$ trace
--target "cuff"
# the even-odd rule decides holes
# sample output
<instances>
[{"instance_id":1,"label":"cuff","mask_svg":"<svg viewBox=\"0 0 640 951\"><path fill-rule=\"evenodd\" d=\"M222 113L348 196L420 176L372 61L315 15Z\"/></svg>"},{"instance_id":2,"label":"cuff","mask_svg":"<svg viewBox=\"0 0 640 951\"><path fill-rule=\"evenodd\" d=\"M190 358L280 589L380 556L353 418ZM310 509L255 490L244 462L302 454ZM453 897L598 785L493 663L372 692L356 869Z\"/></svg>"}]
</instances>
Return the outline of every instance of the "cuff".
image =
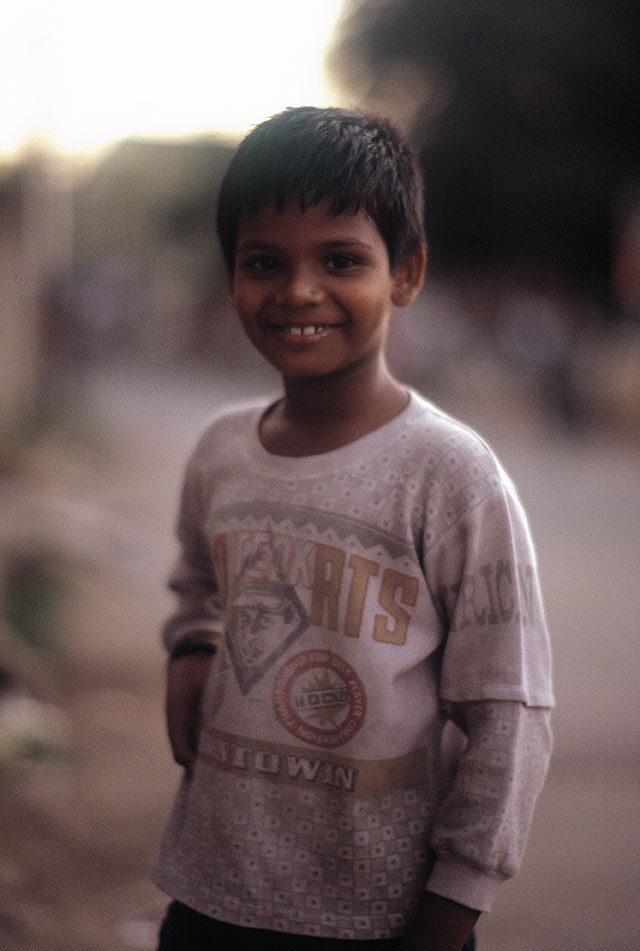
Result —
<instances>
[{"instance_id":1,"label":"cuff","mask_svg":"<svg viewBox=\"0 0 640 951\"><path fill-rule=\"evenodd\" d=\"M170 652L168 658L172 661L178 658L198 654L211 656L216 653L216 646L211 643L187 642L178 643Z\"/></svg>"},{"instance_id":2,"label":"cuff","mask_svg":"<svg viewBox=\"0 0 640 951\"><path fill-rule=\"evenodd\" d=\"M486 912L490 910L498 890L506 879L504 875L478 870L449 854L439 854L426 885L426 890L481 912Z\"/></svg>"},{"instance_id":3,"label":"cuff","mask_svg":"<svg viewBox=\"0 0 640 951\"><path fill-rule=\"evenodd\" d=\"M219 629L199 624L198 626L186 625L173 629L164 629L162 635L162 644L167 652L171 656L184 645L208 645L217 646L221 643L222 635Z\"/></svg>"}]
</instances>

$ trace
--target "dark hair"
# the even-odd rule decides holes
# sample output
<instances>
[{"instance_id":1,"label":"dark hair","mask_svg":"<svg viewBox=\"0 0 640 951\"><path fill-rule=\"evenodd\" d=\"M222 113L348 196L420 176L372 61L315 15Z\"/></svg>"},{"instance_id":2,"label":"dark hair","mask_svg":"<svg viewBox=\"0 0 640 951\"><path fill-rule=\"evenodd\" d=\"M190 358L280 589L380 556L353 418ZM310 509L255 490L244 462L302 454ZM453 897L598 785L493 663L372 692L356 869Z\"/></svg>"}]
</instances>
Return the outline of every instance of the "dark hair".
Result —
<instances>
[{"instance_id":1,"label":"dark hair","mask_svg":"<svg viewBox=\"0 0 640 951\"><path fill-rule=\"evenodd\" d=\"M391 123L358 112L333 108L295 107L287 109L256 126L241 142L222 181L218 201L217 228L227 267L234 269L238 223L243 217L253 215L271 201L282 212L288 199L296 198L303 209L328 199L331 213L365 210L375 223L387 247L392 271L404 263L417 247L425 243L423 218L424 210L422 179L414 153Z\"/></svg>"}]
</instances>

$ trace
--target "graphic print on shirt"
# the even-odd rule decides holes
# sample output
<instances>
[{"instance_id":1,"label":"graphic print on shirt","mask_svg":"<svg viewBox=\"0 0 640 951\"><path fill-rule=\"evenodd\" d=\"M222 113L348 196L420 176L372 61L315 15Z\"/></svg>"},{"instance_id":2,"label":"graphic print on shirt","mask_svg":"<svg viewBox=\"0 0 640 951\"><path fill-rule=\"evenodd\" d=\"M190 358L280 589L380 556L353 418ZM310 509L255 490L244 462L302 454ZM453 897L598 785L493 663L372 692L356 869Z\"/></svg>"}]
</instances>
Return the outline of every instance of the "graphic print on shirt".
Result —
<instances>
[{"instance_id":1,"label":"graphic print on shirt","mask_svg":"<svg viewBox=\"0 0 640 951\"><path fill-rule=\"evenodd\" d=\"M352 667L342 658L327 650L310 650L295 655L278 672L274 687L274 706L277 717L287 730L300 740L311 745L331 748L341 746L353 737L363 723L366 710L366 695L364 686Z\"/></svg>"},{"instance_id":2,"label":"graphic print on shirt","mask_svg":"<svg viewBox=\"0 0 640 951\"><path fill-rule=\"evenodd\" d=\"M278 553L274 546L273 535L261 536L259 544L251 544L241 560L238 572L227 591L228 608L226 638L229 652L240 689L245 696L265 673L309 625L309 617L294 588L285 578ZM220 554L220 542L223 552L224 576L228 577L233 566L226 562L227 550L226 536L218 536L218 546L214 545L214 558Z\"/></svg>"},{"instance_id":3,"label":"graphic print on shirt","mask_svg":"<svg viewBox=\"0 0 640 951\"><path fill-rule=\"evenodd\" d=\"M231 590L226 638L230 655L241 691L246 695L253 686L308 626L308 616L295 591L291 585L269 581L247 580L240 577Z\"/></svg>"},{"instance_id":4,"label":"graphic print on shirt","mask_svg":"<svg viewBox=\"0 0 640 951\"><path fill-rule=\"evenodd\" d=\"M379 562L336 546L286 533L251 527L219 534L212 540L212 558L226 610L226 637L229 653L240 689L245 696L308 627L322 628L359 639L364 627L375 641L401 646L406 642L412 608L416 603L419 587L417 577L384 566ZM325 671L314 675L322 678L328 689L352 690L358 675L336 681L337 668L330 670L330 664ZM373 608L365 622L365 603Z\"/></svg>"}]
</instances>

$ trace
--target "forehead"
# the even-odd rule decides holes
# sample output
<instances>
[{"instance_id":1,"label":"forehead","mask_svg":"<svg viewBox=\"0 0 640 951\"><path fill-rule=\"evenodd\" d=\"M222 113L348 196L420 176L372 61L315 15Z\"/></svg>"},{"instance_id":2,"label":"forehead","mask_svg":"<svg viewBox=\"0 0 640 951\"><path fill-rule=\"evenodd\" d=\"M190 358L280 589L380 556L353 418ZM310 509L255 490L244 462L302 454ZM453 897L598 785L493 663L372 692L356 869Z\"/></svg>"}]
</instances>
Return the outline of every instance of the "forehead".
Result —
<instances>
[{"instance_id":1,"label":"forehead","mask_svg":"<svg viewBox=\"0 0 640 951\"><path fill-rule=\"evenodd\" d=\"M385 246L376 224L364 209L343 211L338 213L332 212L328 201L323 201L302 209L298 201L289 201L281 210L273 203L267 204L253 214L241 218L238 224L236 246L239 251L248 244L264 243L277 245L309 243L336 244L363 243L377 250Z\"/></svg>"}]
</instances>

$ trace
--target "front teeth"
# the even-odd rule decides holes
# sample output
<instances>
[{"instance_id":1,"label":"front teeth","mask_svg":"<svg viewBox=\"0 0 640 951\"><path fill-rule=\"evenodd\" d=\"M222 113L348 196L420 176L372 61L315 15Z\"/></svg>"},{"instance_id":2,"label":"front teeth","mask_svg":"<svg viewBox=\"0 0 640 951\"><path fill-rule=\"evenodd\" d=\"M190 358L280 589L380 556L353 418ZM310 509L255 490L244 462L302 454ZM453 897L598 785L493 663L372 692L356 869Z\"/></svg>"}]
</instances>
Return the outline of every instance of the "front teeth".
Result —
<instances>
[{"instance_id":1,"label":"front teeth","mask_svg":"<svg viewBox=\"0 0 640 951\"><path fill-rule=\"evenodd\" d=\"M313 325L306 325L304 326L294 326L286 327L285 330L292 335L301 336L310 336L320 332L324 327Z\"/></svg>"}]
</instances>

